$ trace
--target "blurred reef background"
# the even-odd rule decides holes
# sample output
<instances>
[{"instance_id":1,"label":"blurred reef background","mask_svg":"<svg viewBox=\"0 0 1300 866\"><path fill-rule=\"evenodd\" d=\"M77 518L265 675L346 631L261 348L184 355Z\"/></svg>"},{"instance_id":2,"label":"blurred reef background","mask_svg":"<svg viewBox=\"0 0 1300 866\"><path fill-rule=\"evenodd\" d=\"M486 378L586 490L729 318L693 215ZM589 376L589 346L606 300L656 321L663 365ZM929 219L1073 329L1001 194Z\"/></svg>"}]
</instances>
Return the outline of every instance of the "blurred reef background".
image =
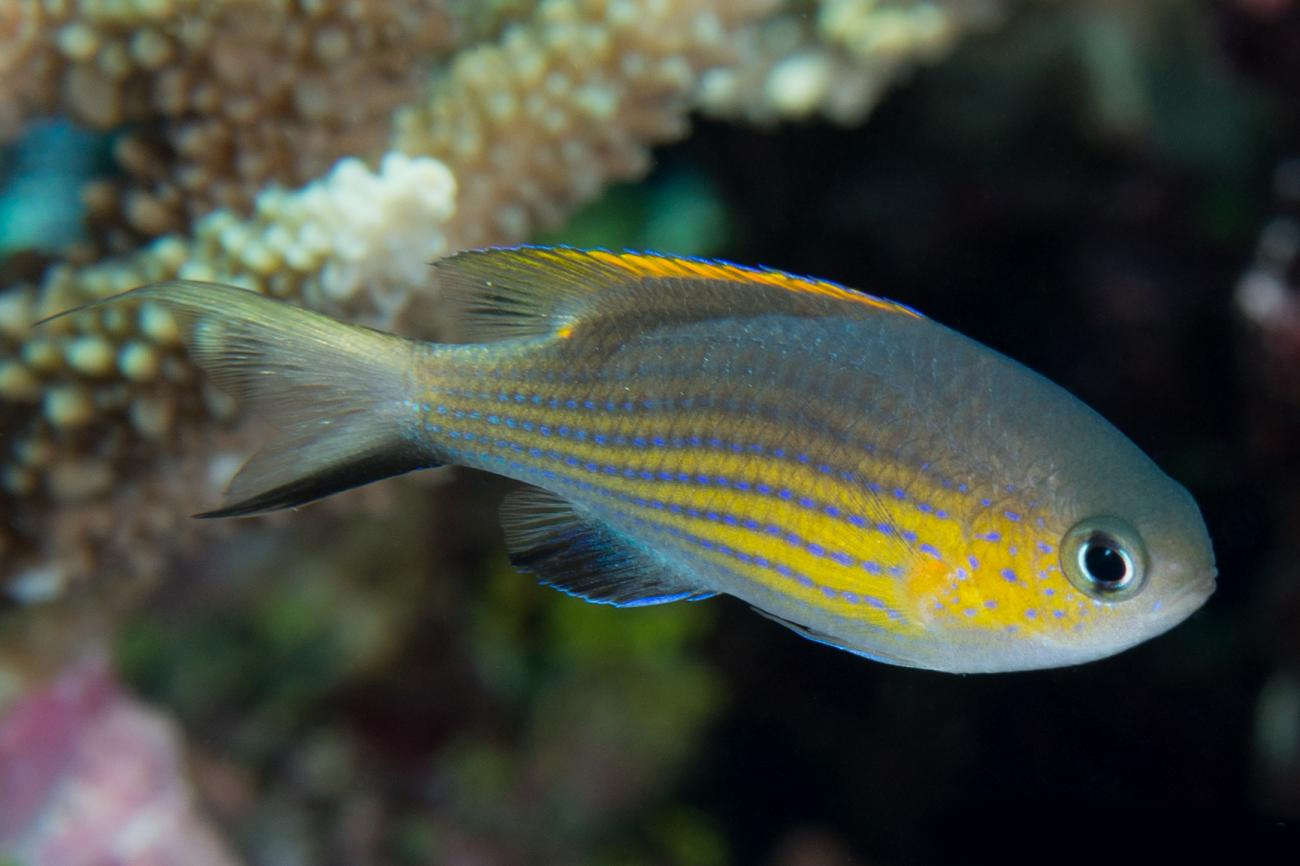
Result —
<instances>
[{"instance_id":1,"label":"blurred reef background","mask_svg":"<svg viewBox=\"0 0 1300 866\"><path fill-rule=\"evenodd\" d=\"M640 864L814 866L1080 859L1136 831L1165 860L1222 850L1297 852L1300 798L1300 4L1287 0L540 0L0 0L0 864ZM241 521L193 522L255 445L258 430L187 365L167 316L76 317L34 334L33 322L82 302L171 276L231 281L359 322L436 340L442 328L426 265L460 248L527 240L717 256L830 278L905 302L1047 374L1108 416L1199 499L1217 548L1220 587L1205 608L1169 634L1103 663L1027 674L963 677L889 668L806 642L727 600L624 611L589 605L537 586L507 566L494 514L504 481L449 469L386 482L292 513Z\"/></svg>"}]
</instances>

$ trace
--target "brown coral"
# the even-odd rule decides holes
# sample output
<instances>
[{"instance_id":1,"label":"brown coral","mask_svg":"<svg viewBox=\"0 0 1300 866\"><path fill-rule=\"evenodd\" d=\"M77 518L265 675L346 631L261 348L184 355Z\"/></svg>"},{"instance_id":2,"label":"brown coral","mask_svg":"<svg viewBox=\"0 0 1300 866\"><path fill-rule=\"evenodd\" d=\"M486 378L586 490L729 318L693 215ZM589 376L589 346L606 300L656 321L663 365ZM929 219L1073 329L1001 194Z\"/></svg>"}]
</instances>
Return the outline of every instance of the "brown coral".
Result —
<instances>
[{"instance_id":1,"label":"brown coral","mask_svg":"<svg viewBox=\"0 0 1300 866\"><path fill-rule=\"evenodd\" d=\"M373 151L389 135L389 152L381 161L344 160L325 176L296 190L270 185L257 194L246 211L223 207L195 221L191 232L166 235L126 255L81 267L63 263L50 269L39 286L17 285L0 294L0 440L1 582L9 598L28 601L58 597L87 576L156 575L163 552L184 547L200 530L184 516L212 499L249 450L251 439L230 426L237 407L202 384L177 348L167 316L147 307L126 315L79 314L32 333L36 319L145 283L178 277L233 282L376 327L401 327L435 337L440 326L436 300L423 290L428 261L467 246L524 240L612 182L637 177L648 167L650 146L685 134L688 111L713 93L713 107L756 105L772 99L770 51L761 55L763 74L746 74L755 29L786 26L774 0L546 0L522 20L505 22L497 40L465 47L421 96L388 117L378 110L352 118L358 127L323 149ZM923 10L919 38L900 42L894 16L892 49L863 74L884 81L914 56L929 57L947 41L934 42L934 15ZM244 10L281 8L237 0L191 8L178 2L148 4L163 22L209 21ZM247 101L250 135L264 127L253 121L275 105L301 121L285 94L291 75L266 73L281 85L279 102ZM306 44L297 19L281 16L267 25L264 45ZM158 182L171 185L200 213L215 200L186 183L187 171L175 167ZM265 149L251 139L221 145L228 158L258 162ZM432 35L415 33L399 54L428 60ZM803 113L802 102L778 98L764 117ZM153 99L166 68L139 76L139 87ZM303 5L328 18L367 3ZM966 0L932 8L965 22ZM294 81L321 81L300 64L288 63ZM198 58L205 64L217 63L213 35ZM836 105L833 88L814 92L816 104ZM732 72L726 99L718 103L717 82ZM125 85L118 98L127 108L140 104ZM205 81L195 77L186 99L197 99ZM235 68L224 73L266 95ZM246 191L267 172L250 171ZM763 81L759 97L746 89Z\"/></svg>"},{"instance_id":2,"label":"brown coral","mask_svg":"<svg viewBox=\"0 0 1300 866\"><path fill-rule=\"evenodd\" d=\"M0 135L14 133L23 117L60 110L83 124L100 129L132 128L116 142L115 156L127 180L92 184L85 194L92 221L108 231L117 249L174 230L185 230L191 219L220 207L245 212L257 191L271 181L296 185L323 174L337 158L353 153L376 157L384 150L389 113L421 92L438 55L454 46L456 28L443 0L402 0L396 3L319 0L299 4L250 0L135 0L131 2L52 3L23 0L0 11L0 64Z\"/></svg>"}]
</instances>

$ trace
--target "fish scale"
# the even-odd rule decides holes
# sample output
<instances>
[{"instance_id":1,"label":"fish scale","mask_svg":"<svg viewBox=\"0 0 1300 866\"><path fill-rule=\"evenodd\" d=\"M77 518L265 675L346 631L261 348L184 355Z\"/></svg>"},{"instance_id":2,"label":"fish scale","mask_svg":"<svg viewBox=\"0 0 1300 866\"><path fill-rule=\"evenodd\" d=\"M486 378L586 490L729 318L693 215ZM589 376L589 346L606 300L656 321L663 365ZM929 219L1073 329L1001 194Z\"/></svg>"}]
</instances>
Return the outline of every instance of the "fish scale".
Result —
<instances>
[{"instance_id":1,"label":"fish scale","mask_svg":"<svg viewBox=\"0 0 1300 866\"><path fill-rule=\"evenodd\" d=\"M819 280L767 269L644 253L523 247L469 252L435 263L435 280L455 343L420 343L346 324L232 287L179 281L136 290L99 305L112 312L143 301L170 312L195 363L279 430L233 479L224 504L203 516L234 516L296 505L389 475L446 463L477 467L524 483L502 505L501 519L512 562L549 585L590 601L629 606L730 594L806 637L883 662L952 671L1003 671L1071 664L1109 655L1162 632L1192 613L1214 589L1213 555L1195 502L1119 432L1063 390L1021 366L900 304Z\"/></svg>"}]
</instances>

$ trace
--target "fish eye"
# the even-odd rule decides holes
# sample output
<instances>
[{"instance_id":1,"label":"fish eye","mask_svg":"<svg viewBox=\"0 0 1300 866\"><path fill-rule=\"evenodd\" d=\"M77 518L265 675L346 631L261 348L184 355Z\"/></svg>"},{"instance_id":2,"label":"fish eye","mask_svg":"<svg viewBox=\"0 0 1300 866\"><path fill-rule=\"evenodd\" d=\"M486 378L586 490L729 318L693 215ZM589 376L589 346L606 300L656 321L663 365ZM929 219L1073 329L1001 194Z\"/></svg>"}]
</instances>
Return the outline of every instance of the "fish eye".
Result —
<instances>
[{"instance_id":1,"label":"fish eye","mask_svg":"<svg viewBox=\"0 0 1300 866\"><path fill-rule=\"evenodd\" d=\"M1141 588L1146 572L1146 552L1139 535L1128 523L1113 517L1092 517L1079 522L1067 532L1060 546L1061 567L1071 583L1089 596L1102 600L1117 601L1132 596Z\"/></svg>"}]
</instances>

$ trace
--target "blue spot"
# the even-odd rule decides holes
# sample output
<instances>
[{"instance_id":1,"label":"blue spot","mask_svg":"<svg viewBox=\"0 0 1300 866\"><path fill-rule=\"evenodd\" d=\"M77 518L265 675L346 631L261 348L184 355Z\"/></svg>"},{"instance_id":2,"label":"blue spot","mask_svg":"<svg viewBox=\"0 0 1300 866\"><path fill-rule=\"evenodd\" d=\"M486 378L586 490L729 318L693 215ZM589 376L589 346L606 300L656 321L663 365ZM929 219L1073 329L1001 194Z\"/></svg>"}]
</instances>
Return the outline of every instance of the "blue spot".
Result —
<instances>
[{"instance_id":1,"label":"blue spot","mask_svg":"<svg viewBox=\"0 0 1300 866\"><path fill-rule=\"evenodd\" d=\"M851 514L846 519L853 526L861 528L865 528L866 524L866 520L862 517L855 514Z\"/></svg>"},{"instance_id":2,"label":"blue spot","mask_svg":"<svg viewBox=\"0 0 1300 866\"><path fill-rule=\"evenodd\" d=\"M805 546L808 552L816 556L825 556L825 549L819 545L814 543L809 543Z\"/></svg>"},{"instance_id":3,"label":"blue spot","mask_svg":"<svg viewBox=\"0 0 1300 866\"><path fill-rule=\"evenodd\" d=\"M1009 568L1003 568L1000 573L1000 576L1009 583L1019 583L1019 579L1013 570Z\"/></svg>"},{"instance_id":4,"label":"blue spot","mask_svg":"<svg viewBox=\"0 0 1300 866\"><path fill-rule=\"evenodd\" d=\"M906 491L899 487L895 487L891 492L894 497L899 500L902 500L906 498Z\"/></svg>"},{"instance_id":5,"label":"blue spot","mask_svg":"<svg viewBox=\"0 0 1300 866\"><path fill-rule=\"evenodd\" d=\"M565 403L566 408L571 409L577 409L577 401L573 399L568 399Z\"/></svg>"},{"instance_id":6,"label":"blue spot","mask_svg":"<svg viewBox=\"0 0 1300 866\"><path fill-rule=\"evenodd\" d=\"M778 497L784 500L789 500L793 497L793 493L788 489L781 489L778 493Z\"/></svg>"},{"instance_id":7,"label":"blue spot","mask_svg":"<svg viewBox=\"0 0 1300 866\"><path fill-rule=\"evenodd\" d=\"M987 498L980 498L980 504L985 507L991 506L991 500Z\"/></svg>"},{"instance_id":8,"label":"blue spot","mask_svg":"<svg viewBox=\"0 0 1300 866\"><path fill-rule=\"evenodd\" d=\"M840 596L846 601L852 603L858 603L859 599L856 593L848 591L841 591Z\"/></svg>"},{"instance_id":9,"label":"blue spot","mask_svg":"<svg viewBox=\"0 0 1300 866\"><path fill-rule=\"evenodd\" d=\"M853 565L854 558L843 552L837 551L830 554L830 558L841 565L849 566Z\"/></svg>"},{"instance_id":10,"label":"blue spot","mask_svg":"<svg viewBox=\"0 0 1300 866\"><path fill-rule=\"evenodd\" d=\"M899 535L903 540L909 544L916 542L917 536L915 532L911 530L903 529L905 530L900 530Z\"/></svg>"},{"instance_id":11,"label":"blue spot","mask_svg":"<svg viewBox=\"0 0 1300 866\"><path fill-rule=\"evenodd\" d=\"M979 562L977 558L973 555L968 555L968 562L972 570L978 570L979 566Z\"/></svg>"},{"instance_id":12,"label":"blue spot","mask_svg":"<svg viewBox=\"0 0 1300 866\"><path fill-rule=\"evenodd\" d=\"M927 554L936 559L942 559L941 555L935 547L928 543L919 544L918 550L923 553Z\"/></svg>"},{"instance_id":13,"label":"blue spot","mask_svg":"<svg viewBox=\"0 0 1300 866\"><path fill-rule=\"evenodd\" d=\"M1066 616L1066 612L1063 610L1056 609L1058 610L1053 610L1053 616L1057 619L1064 619Z\"/></svg>"},{"instance_id":14,"label":"blue spot","mask_svg":"<svg viewBox=\"0 0 1300 866\"><path fill-rule=\"evenodd\" d=\"M1036 543L1036 548L1039 553L1046 554L1050 554L1052 551L1052 547L1048 544L1040 541Z\"/></svg>"},{"instance_id":15,"label":"blue spot","mask_svg":"<svg viewBox=\"0 0 1300 866\"><path fill-rule=\"evenodd\" d=\"M815 504L811 498L805 497L800 497L798 500L798 504L802 507L808 509L814 508Z\"/></svg>"},{"instance_id":16,"label":"blue spot","mask_svg":"<svg viewBox=\"0 0 1300 866\"><path fill-rule=\"evenodd\" d=\"M826 464L819 464L817 467L818 472L825 474L830 474L832 470L830 466Z\"/></svg>"},{"instance_id":17,"label":"blue spot","mask_svg":"<svg viewBox=\"0 0 1300 866\"><path fill-rule=\"evenodd\" d=\"M864 560L861 564L862 568L869 573L874 574L881 574L883 570L882 566L876 562L868 560Z\"/></svg>"},{"instance_id":18,"label":"blue spot","mask_svg":"<svg viewBox=\"0 0 1300 866\"><path fill-rule=\"evenodd\" d=\"M595 402L589 399L583 401L583 408L590 410L595 410Z\"/></svg>"},{"instance_id":19,"label":"blue spot","mask_svg":"<svg viewBox=\"0 0 1300 866\"><path fill-rule=\"evenodd\" d=\"M977 533L975 537L991 542L995 543L1000 541L1001 537L999 533L995 531L990 531L982 535Z\"/></svg>"},{"instance_id":20,"label":"blue spot","mask_svg":"<svg viewBox=\"0 0 1300 866\"><path fill-rule=\"evenodd\" d=\"M809 456L805 453L799 453L796 458L797 461L802 464L806 464L810 462Z\"/></svg>"},{"instance_id":21,"label":"blue spot","mask_svg":"<svg viewBox=\"0 0 1300 866\"><path fill-rule=\"evenodd\" d=\"M1003 516L1007 519L1013 522L1019 522L1021 518L1021 515L1015 512L1008 510L1003 510Z\"/></svg>"},{"instance_id":22,"label":"blue spot","mask_svg":"<svg viewBox=\"0 0 1300 866\"><path fill-rule=\"evenodd\" d=\"M984 601L984 608L991 610L997 608L997 601L992 599Z\"/></svg>"},{"instance_id":23,"label":"blue spot","mask_svg":"<svg viewBox=\"0 0 1300 866\"><path fill-rule=\"evenodd\" d=\"M1038 614L1037 609L1032 608L1025 610L1025 616L1030 619L1036 618Z\"/></svg>"},{"instance_id":24,"label":"blue spot","mask_svg":"<svg viewBox=\"0 0 1300 866\"><path fill-rule=\"evenodd\" d=\"M839 509L832 505L826 505L823 510L826 515L833 518L839 517L840 513Z\"/></svg>"},{"instance_id":25,"label":"blue spot","mask_svg":"<svg viewBox=\"0 0 1300 866\"><path fill-rule=\"evenodd\" d=\"M974 617L977 612L974 608L968 608L970 607L964 609L964 614L968 617Z\"/></svg>"},{"instance_id":26,"label":"blue spot","mask_svg":"<svg viewBox=\"0 0 1300 866\"><path fill-rule=\"evenodd\" d=\"M665 445L665 441L663 437L657 436L652 438L651 442L654 446L658 447L662 447Z\"/></svg>"},{"instance_id":27,"label":"blue spot","mask_svg":"<svg viewBox=\"0 0 1300 866\"><path fill-rule=\"evenodd\" d=\"M763 495L769 495L771 492L771 488L769 485L760 482L755 485L756 492Z\"/></svg>"}]
</instances>

